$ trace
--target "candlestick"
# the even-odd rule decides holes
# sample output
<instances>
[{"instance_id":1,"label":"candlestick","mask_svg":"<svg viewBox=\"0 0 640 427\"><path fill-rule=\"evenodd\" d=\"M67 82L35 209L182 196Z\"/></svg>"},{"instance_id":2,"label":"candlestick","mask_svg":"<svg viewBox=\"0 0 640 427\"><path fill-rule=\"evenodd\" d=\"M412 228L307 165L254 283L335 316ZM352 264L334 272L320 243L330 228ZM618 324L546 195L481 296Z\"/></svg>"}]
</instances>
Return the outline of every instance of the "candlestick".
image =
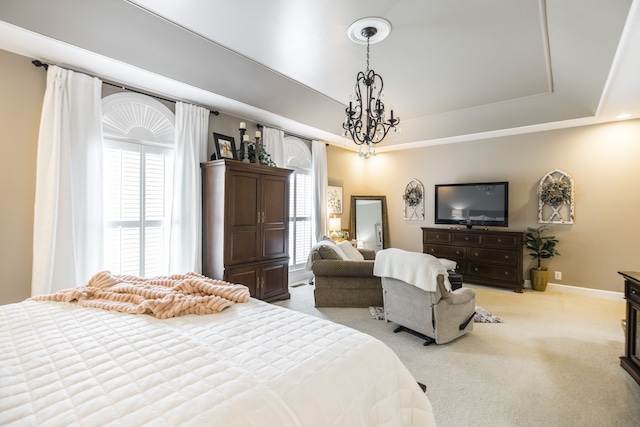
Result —
<instances>
[{"instance_id":1,"label":"candlestick","mask_svg":"<svg viewBox=\"0 0 640 427\"><path fill-rule=\"evenodd\" d=\"M255 163L262 163L260 158L262 150L261 140L260 133L258 130L256 133L256 139L254 147L255 147Z\"/></svg>"},{"instance_id":2,"label":"candlestick","mask_svg":"<svg viewBox=\"0 0 640 427\"><path fill-rule=\"evenodd\" d=\"M250 162L249 157L249 143L247 138L247 142L242 144L243 146L244 152L243 154L244 156L242 161L246 163Z\"/></svg>"},{"instance_id":3,"label":"candlestick","mask_svg":"<svg viewBox=\"0 0 640 427\"><path fill-rule=\"evenodd\" d=\"M246 147L248 140L248 135L246 135L246 123L244 122L240 122L239 133L240 131L240 153L244 153L246 151ZM245 161L244 158L243 161Z\"/></svg>"}]
</instances>

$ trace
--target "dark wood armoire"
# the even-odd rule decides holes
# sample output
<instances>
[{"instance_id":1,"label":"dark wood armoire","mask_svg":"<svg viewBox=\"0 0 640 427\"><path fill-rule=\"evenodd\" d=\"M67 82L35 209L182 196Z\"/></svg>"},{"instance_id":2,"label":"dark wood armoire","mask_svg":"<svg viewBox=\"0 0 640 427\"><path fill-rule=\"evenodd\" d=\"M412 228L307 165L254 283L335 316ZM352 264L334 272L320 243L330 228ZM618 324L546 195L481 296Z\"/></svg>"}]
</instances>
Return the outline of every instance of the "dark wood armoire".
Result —
<instances>
[{"instance_id":1,"label":"dark wood armoire","mask_svg":"<svg viewBox=\"0 0 640 427\"><path fill-rule=\"evenodd\" d=\"M251 296L268 301L289 298L288 285L289 241L289 186L291 170L226 159L202 163L203 217L203 275L245 285L250 288Z\"/></svg>"}]
</instances>

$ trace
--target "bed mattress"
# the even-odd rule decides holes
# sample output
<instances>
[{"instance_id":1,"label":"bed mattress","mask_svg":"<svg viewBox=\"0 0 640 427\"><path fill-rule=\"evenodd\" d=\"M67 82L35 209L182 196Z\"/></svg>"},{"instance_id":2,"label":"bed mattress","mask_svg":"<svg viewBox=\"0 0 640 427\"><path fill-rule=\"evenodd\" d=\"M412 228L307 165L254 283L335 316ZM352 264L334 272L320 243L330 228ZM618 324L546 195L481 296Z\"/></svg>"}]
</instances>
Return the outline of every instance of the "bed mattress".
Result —
<instances>
[{"instance_id":1,"label":"bed mattress","mask_svg":"<svg viewBox=\"0 0 640 427\"><path fill-rule=\"evenodd\" d=\"M141 425L292 426L427 426L435 424L430 403L406 368L385 344L367 335L341 325L252 299L211 315L189 315L161 320L148 315L135 315L59 302L27 301L0 307L0 425L49 425L54 426L85 425Z\"/></svg>"}]
</instances>

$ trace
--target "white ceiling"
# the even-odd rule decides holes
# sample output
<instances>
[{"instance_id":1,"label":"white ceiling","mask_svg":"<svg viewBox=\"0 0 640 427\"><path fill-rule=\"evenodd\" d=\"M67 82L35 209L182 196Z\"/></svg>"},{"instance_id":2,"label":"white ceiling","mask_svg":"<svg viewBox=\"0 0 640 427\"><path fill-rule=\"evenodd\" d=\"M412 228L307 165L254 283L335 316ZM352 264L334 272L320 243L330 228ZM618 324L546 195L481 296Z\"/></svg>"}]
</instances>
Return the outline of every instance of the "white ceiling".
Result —
<instances>
[{"instance_id":1,"label":"white ceiling","mask_svg":"<svg viewBox=\"0 0 640 427\"><path fill-rule=\"evenodd\" d=\"M350 41L346 32L350 24L363 17L378 16L392 22L390 37L371 47L371 67L384 78L386 101L402 119L397 144L388 136L381 151L610 121L623 112L639 119L640 113L640 33L639 0L329 0L179 0L47 0L1 0L0 5L0 48L85 72L159 94L204 105L239 117L340 144L344 109L354 85L356 74L366 67L366 47Z\"/></svg>"}]
</instances>

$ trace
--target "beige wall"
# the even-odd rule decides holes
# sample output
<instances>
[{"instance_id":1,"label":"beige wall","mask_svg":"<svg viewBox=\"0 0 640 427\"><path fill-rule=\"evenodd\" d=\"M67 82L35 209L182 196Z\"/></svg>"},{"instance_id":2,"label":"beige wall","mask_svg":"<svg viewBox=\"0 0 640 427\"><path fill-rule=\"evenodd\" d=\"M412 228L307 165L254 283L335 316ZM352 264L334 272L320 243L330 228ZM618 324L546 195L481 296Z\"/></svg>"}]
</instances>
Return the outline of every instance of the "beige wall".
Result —
<instances>
[{"instance_id":1,"label":"beige wall","mask_svg":"<svg viewBox=\"0 0 640 427\"><path fill-rule=\"evenodd\" d=\"M0 303L17 302L30 296L33 223L33 211L35 183L36 149L40 116L46 76L42 69L38 69L30 63L30 59L0 50L0 148L2 152L0 159L0 197L2 201L0 205L0 257L2 268L0 268Z\"/></svg>"},{"instance_id":2,"label":"beige wall","mask_svg":"<svg viewBox=\"0 0 640 427\"><path fill-rule=\"evenodd\" d=\"M623 282L617 272L623 270L640 271L640 253L637 248L640 230L634 223L640 208L640 194L636 187L640 182L640 169L637 162L640 157L640 120L623 122L444 145L380 154L368 160L361 159L352 151L334 147L328 151L329 181L336 184L366 179L365 183L345 185L344 199L348 201L350 188L370 193L387 195L390 226L390 242L392 246L414 251L421 251L421 228L434 226L434 184L486 181L510 181L509 230L520 231L529 226L538 226L536 189L540 179L549 171L560 169L570 174L574 180L576 188L575 223L571 225L550 225L550 229L559 239L558 249L562 255L545 261L552 271L562 271L562 281L551 279L553 283L612 291L623 292ZM404 221L402 195L405 185L413 178L420 180L426 188L425 221ZM525 279L533 262L525 259Z\"/></svg>"},{"instance_id":3,"label":"beige wall","mask_svg":"<svg viewBox=\"0 0 640 427\"><path fill-rule=\"evenodd\" d=\"M558 248L563 255L550 260L549 269L562 271L564 279L555 283L622 292L622 281L616 272L620 270L640 270L640 258L635 242L640 241L640 229L633 222L640 209L640 194L634 186L640 182L640 169L636 165L640 155L640 120L445 145L381 154L368 160L358 158L357 153L334 146L327 147L329 163L329 185L343 186L344 210L342 219L345 229L349 223L349 202L351 194L386 195L389 211L391 245L409 250L421 251L420 227L433 225L433 185L439 183L491 180L506 180L510 182L510 231L537 225L536 185L542 176L553 169L561 169L571 174L576 184L576 220L574 225L552 225L552 231L561 239ZM20 301L30 295L36 148L40 113L46 78L45 72L30 63L31 59L0 50L0 131L3 154L0 158L0 196L3 202L0 208L0 261L0 304ZM412 178L418 178L426 188L426 217L424 221L404 221L401 195L406 184ZM237 138L238 118L223 115L211 116L210 130ZM250 136L255 130L254 124L248 123Z\"/></svg>"}]
</instances>

